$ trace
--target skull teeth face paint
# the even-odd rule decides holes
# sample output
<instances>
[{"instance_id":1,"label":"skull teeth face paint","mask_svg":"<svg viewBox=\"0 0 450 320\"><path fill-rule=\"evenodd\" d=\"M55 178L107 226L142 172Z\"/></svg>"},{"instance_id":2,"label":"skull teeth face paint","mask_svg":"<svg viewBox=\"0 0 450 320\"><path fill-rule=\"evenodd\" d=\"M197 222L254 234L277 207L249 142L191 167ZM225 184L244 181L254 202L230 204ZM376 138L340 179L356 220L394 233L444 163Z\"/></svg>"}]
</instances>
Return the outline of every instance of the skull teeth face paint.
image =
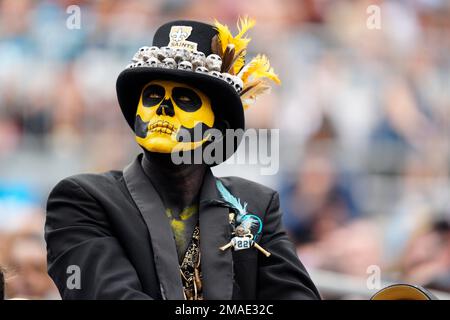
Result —
<instances>
[{"instance_id":1,"label":"skull teeth face paint","mask_svg":"<svg viewBox=\"0 0 450 320\"><path fill-rule=\"evenodd\" d=\"M198 140L192 133L196 129L200 129L202 133L207 129L213 127L215 117L214 116L209 98L201 91L185 84L169 81L161 81L157 80L149 83L142 89L141 95L136 114L135 127L136 142L149 151L160 153L169 153L181 150L192 150L200 146L208 139L202 135ZM186 132L190 135L190 140L184 143L180 136L185 137Z\"/></svg>"},{"instance_id":2,"label":"skull teeth face paint","mask_svg":"<svg viewBox=\"0 0 450 320\"><path fill-rule=\"evenodd\" d=\"M166 134L171 135L176 131L179 129L174 126L174 125L167 121L162 120L158 120L151 123L148 126L148 131L152 133L157 132Z\"/></svg>"}]
</instances>

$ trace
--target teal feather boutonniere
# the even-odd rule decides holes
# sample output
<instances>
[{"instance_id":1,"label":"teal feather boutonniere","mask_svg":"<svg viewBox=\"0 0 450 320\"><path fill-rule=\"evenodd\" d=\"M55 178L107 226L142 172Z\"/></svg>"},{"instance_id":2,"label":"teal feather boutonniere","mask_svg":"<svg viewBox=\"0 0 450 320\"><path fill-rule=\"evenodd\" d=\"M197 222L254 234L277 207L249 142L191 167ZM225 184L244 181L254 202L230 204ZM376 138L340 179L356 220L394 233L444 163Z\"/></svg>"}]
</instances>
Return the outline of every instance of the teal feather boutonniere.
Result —
<instances>
[{"instance_id":1,"label":"teal feather boutonniere","mask_svg":"<svg viewBox=\"0 0 450 320\"><path fill-rule=\"evenodd\" d=\"M216 181L216 185L221 197L228 207L233 208L237 215L236 218L236 223L246 229L250 230L254 227L259 227L255 237L259 235L262 230L262 221L258 216L251 214L247 213L247 203L245 202L242 203L240 199L231 194L229 190L225 187L221 181L217 179Z\"/></svg>"},{"instance_id":2,"label":"teal feather boutonniere","mask_svg":"<svg viewBox=\"0 0 450 320\"><path fill-rule=\"evenodd\" d=\"M247 214L246 207L247 207L247 203L245 201L243 205L242 206L240 199L231 194L226 188L220 180L216 180L216 185L221 196L224 201L225 201L235 209L236 209L237 213L238 213L238 217L241 216L241 217Z\"/></svg>"},{"instance_id":3,"label":"teal feather boutonniere","mask_svg":"<svg viewBox=\"0 0 450 320\"><path fill-rule=\"evenodd\" d=\"M261 218L256 215L248 213L247 208L247 202L242 203L240 199L235 196L225 187L221 181L217 179L216 181L216 185L223 201L221 204L230 208L235 212L236 216L235 223L230 220L230 224L233 228L233 238L226 244L219 248L220 250L224 251L231 247L235 250L250 249L248 248L255 247L268 258L272 254L260 246L257 241L262 231L263 224ZM252 229L257 227L258 229L255 234L252 233Z\"/></svg>"}]
</instances>

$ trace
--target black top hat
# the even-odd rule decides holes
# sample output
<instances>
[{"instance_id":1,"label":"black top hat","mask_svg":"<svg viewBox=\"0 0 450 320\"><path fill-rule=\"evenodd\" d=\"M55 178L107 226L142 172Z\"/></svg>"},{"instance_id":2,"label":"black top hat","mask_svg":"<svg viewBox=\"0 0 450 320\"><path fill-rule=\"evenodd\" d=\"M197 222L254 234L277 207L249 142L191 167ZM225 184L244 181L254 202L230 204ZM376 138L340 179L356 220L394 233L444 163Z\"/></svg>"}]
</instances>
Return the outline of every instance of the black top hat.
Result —
<instances>
[{"instance_id":1,"label":"black top hat","mask_svg":"<svg viewBox=\"0 0 450 320\"><path fill-rule=\"evenodd\" d=\"M120 107L129 125L133 129L141 91L146 84L153 80L170 80L185 83L195 87L202 91L210 98L215 117L217 122L225 123L228 129L245 129L244 109L239 95L235 88L224 80L206 73L147 66L141 66L137 68L128 68L121 72L117 79L116 88ZM182 20L167 23L161 26L156 32L153 41L153 46L160 47L170 46L172 40L180 42L188 48L203 52L207 56L212 53L212 41L218 32L212 25L199 22ZM241 139L239 137L234 145L233 152L225 155L225 160L236 150Z\"/></svg>"}]
</instances>

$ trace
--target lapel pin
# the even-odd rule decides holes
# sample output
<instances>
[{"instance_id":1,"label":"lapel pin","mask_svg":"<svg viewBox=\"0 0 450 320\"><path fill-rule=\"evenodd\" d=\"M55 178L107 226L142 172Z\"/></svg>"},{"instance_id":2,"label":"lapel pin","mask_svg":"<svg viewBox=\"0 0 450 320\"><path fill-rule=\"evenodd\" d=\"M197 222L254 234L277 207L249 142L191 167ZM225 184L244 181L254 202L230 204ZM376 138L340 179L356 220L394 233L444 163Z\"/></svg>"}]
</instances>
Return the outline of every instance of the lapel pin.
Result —
<instances>
[{"instance_id":1,"label":"lapel pin","mask_svg":"<svg viewBox=\"0 0 450 320\"><path fill-rule=\"evenodd\" d=\"M220 250L224 251L232 246L235 251L240 250L247 249L254 247L264 254L268 258L271 254L259 245L256 240L262 231L263 224L260 218L253 214L249 214L247 211L247 203L245 202L242 204L240 199L231 194L229 190L224 186L220 180L216 180L216 186L224 202L223 204L232 209L235 212L230 212L228 217L230 225L232 226L234 230L233 234L234 236L229 243L221 247ZM255 237L250 230L255 227L259 228ZM237 223L238 227L234 227Z\"/></svg>"},{"instance_id":2,"label":"lapel pin","mask_svg":"<svg viewBox=\"0 0 450 320\"><path fill-rule=\"evenodd\" d=\"M224 251L232 246L236 251L240 250L247 249L254 247L257 249L267 257L268 257L272 254L266 250L253 240L253 234L251 234L250 230L240 225L238 226L233 234L235 235L228 244L224 245L225 246L220 247L220 250Z\"/></svg>"}]
</instances>

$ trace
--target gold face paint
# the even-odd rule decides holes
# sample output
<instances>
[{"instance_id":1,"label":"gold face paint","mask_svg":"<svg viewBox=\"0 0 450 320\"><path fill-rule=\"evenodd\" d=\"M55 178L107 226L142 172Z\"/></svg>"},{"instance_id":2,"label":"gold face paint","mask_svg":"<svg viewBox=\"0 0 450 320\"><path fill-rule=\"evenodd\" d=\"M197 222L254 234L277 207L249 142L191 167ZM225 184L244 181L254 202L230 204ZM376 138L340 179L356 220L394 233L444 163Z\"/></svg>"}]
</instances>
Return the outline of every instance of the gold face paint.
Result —
<instances>
[{"instance_id":1,"label":"gold face paint","mask_svg":"<svg viewBox=\"0 0 450 320\"><path fill-rule=\"evenodd\" d=\"M192 129L197 126L207 127L212 128L215 119L210 100L202 91L185 84L169 81L155 80L147 84L142 90L136 114L135 130L137 143L149 151L160 153L169 153L182 150L185 151L194 149L202 145L209 138L204 136L201 141L186 142L178 142L177 137L181 130Z\"/></svg>"}]
</instances>

